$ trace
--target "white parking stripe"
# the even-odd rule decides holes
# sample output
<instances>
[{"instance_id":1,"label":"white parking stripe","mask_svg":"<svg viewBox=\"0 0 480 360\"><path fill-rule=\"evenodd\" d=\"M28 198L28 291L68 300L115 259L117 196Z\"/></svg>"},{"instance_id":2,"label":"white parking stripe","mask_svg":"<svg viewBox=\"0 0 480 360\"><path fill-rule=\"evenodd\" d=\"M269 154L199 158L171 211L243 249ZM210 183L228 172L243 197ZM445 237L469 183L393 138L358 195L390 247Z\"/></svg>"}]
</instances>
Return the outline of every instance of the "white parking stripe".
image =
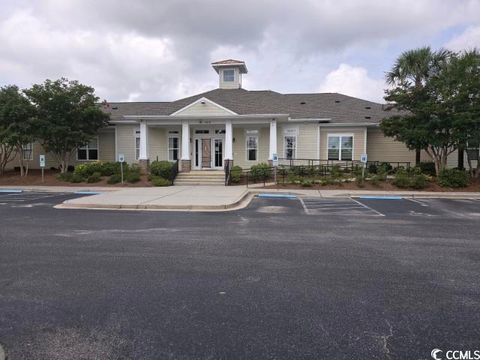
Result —
<instances>
[{"instance_id":1,"label":"white parking stripe","mask_svg":"<svg viewBox=\"0 0 480 360\"><path fill-rule=\"evenodd\" d=\"M351 200L368 209L374 212L380 216L384 217L386 215L384 214L383 214L376 210L360 202L355 199L351 198Z\"/></svg>"},{"instance_id":2,"label":"white parking stripe","mask_svg":"<svg viewBox=\"0 0 480 360\"><path fill-rule=\"evenodd\" d=\"M306 214L310 214L308 209L305 204L304 200L301 198L299 198L300 201L303 207Z\"/></svg>"},{"instance_id":3,"label":"white parking stripe","mask_svg":"<svg viewBox=\"0 0 480 360\"><path fill-rule=\"evenodd\" d=\"M359 216L363 215L370 216L386 216L365 205L350 198L342 199L332 199L310 198L300 198L300 202L301 202L306 214L311 215L328 215L351 216Z\"/></svg>"},{"instance_id":4,"label":"white parking stripe","mask_svg":"<svg viewBox=\"0 0 480 360\"><path fill-rule=\"evenodd\" d=\"M421 201L416 199L404 198L407 200L418 204L424 207L428 207L429 205L424 203L424 202Z\"/></svg>"}]
</instances>

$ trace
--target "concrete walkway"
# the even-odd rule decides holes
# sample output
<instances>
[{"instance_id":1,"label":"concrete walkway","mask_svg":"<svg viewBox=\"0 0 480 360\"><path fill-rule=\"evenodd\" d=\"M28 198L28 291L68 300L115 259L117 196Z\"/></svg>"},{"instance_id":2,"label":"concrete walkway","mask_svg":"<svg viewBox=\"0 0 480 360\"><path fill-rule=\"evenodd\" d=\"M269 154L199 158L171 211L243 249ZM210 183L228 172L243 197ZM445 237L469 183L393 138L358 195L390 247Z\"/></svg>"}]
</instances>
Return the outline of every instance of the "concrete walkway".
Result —
<instances>
[{"instance_id":1,"label":"concrete walkway","mask_svg":"<svg viewBox=\"0 0 480 360\"><path fill-rule=\"evenodd\" d=\"M63 204L57 206L57 208L73 208L114 209L169 210L224 210L237 208L248 205L249 201L244 201L248 197L249 193L245 187L203 186L174 186L168 187L130 188L112 192L108 192L65 201Z\"/></svg>"},{"instance_id":2,"label":"concrete walkway","mask_svg":"<svg viewBox=\"0 0 480 360\"><path fill-rule=\"evenodd\" d=\"M41 186L0 186L0 191L14 190L48 192L77 193L97 192L101 194L87 196L66 201L56 208L121 209L140 210L172 210L195 211L218 211L233 210L245 207L256 194L289 194L301 197L315 197L324 198L374 196L379 197L393 196L407 198L439 198L462 199L480 199L480 192L441 192L407 191L355 190L282 189L248 188L244 186L184 186L162 187L134 187L128 188L106 187L63 187Z\"/></svg>"}]
</instances>

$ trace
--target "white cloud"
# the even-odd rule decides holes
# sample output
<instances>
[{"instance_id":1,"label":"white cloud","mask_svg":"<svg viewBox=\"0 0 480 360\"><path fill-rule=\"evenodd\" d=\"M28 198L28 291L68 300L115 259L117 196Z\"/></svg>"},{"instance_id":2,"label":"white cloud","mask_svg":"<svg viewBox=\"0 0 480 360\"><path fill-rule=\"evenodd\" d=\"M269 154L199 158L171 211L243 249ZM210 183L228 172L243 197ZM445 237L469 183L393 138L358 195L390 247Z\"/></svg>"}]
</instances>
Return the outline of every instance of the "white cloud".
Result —
<instances>
[{"instance_id":1,"label":"white cloud","mask_svg":"<svg viewBox=\"0 0 480 360\"><path fill-rule=\"evenodd\" d=\"M447 48L451 50L457 51L466 50L470 50L476 47L480 49L480 26L473 26L466 29L463 33L456 37L450 40L445 46Z\"/></svg>"},{"instance_id":2,"label":"white cloud","mask_svg":"<svg viewBox=\"0 0 480 360\"><path fill-rule=\"evenodd\" d=\"M347 95L381 103L384 102L383 98L385 83L383 80L375 79L370 78L366 69L361 67L355 67L348 64L341 64L338 68L328 73L323 84L319 88L319 92L338 92Z\"/></svg>"},{"instance_id":3,"label":"white cloud","mask_svg":"<svg viewBox=\"0 0 480 360\"><path fill-rule=\"evenodd\" d=\"M244 79L245 88L270 89L282 92L313 92L325 78L330 91L346 92L381 101L382 92L378 92L378 80L372 79L371 74L387 70L393 53L401 53L405 48L425 45L452 27L461 28L472 26L471 30L452 42L452 47L478 44L478 26L480 22L480 0L441 1L437 0L361 0L299 0L295 1L253 0L230 2L226 8L224 0L101 0L1 0L0 25L0 86L11 83L26 87L49 78L67 77L94 86L99 96L111 101L126 100L170 100L214 88L218 85L216 74L209 65L210 61L225 58L238 58L247 62L249 73ZM345 69L339 66L336 75L328 73L341 63L359 66L350 69L351 75L363 76L362 85L337 80L338 88L333 88L334 75L338 78ZM370 74L362 73L361 68Z\"/></svg>"}]
</instances>

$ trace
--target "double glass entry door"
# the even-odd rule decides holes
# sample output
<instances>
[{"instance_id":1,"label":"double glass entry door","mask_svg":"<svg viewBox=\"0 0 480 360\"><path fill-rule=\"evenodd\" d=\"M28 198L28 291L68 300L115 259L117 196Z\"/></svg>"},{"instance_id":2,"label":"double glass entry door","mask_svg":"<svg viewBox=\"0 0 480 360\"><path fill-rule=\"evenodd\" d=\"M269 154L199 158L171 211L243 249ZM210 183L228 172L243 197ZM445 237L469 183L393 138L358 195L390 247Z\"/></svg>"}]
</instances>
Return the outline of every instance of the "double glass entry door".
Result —
<instances>
[{"instance_id":1,"label":"double glass entry door","mask_svg":"<svg viewBox=\"0 0 480 360\"><path fill-rule=\"evenodd\" d=\"M223 168L223 139L215 138L196 138L194 146L194 168L199 169Z\"/></svg>"}]
</instances>

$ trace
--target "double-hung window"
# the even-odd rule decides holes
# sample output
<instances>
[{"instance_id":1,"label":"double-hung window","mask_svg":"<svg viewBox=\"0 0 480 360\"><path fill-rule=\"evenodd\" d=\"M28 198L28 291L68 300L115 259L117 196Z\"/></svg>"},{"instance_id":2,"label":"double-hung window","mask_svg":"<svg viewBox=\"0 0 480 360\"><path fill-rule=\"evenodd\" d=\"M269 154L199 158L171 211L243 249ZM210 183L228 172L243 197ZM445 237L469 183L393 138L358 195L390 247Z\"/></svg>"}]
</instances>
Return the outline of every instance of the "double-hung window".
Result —
<instances>
[{"instance_id":1,"label":"double-hung window","mask_svg":"<svg viewBox=\"0 0 480 360\"><path fill-rule=\"evenodd\" d=\"M233 82L234 80L234 70L232 69L227 69L223 70L223 80L226 82Z\"/></svg>"},{"instance_id":2,"label":"double-hung window","mask_svg":"<svg viewBox=\"0 0 480 360\"><path fill-rule=\"evenodd\" d=\"M289 135L285 135L287 136L284 136L284 144L285 158L288 159L295 159L296 157L296 144L297 140L296 136Z\"/></svg>"},{"instance_id":3,"label":"double-hung window","mask_svg":"<svg viewBox=\"0 0 480 360\"><path fill-rule=\"evenodd\" d=\"M178 160L179 148L179 137L177 136L169 136L168 141L168 160L170 161L174 161Z\"/></svg>"},{"instance_id":4,"label":"double-hung window","mask_svg":"<svg viewBox=\"0 0 480 360\"><path fill-rule=\"evenodd\" d=\"M33 160L33 144L31 143L27 143L22 146L22 154L23 160Z\"/></svg>"},{"instance_id":5,"label":"double-hung window","mask_svg":"<svg viewBox=\"0 0 480 360\"><path fill-rule=\"evenodd\" d=\"M328 160L338 160L351 161L353 157L353 135L328 135Z\"/></svg>"},{"instance_id":6,"label":"double-hung window","mask_svg":"<svg viewBox=\"0 0 480 360\"><path fill-rule=\"evenodd\" d=\"M256 135L247 135L246 139L247 159L249 161L255 161L257 160L258 148L258 136Z\"/></svg>"},{"instance_id":7,"label":"double-hung window","mask_svg":"<svg viewBox=\"0 0 480 360\"><path fill-rule=\"evenodd\" d=\"M93 160L98 160L98 140L99 139L95 138L89 142L85 145L79 148L77 152L77 159L86 161Z\"/></svg>"}]
</instances>

